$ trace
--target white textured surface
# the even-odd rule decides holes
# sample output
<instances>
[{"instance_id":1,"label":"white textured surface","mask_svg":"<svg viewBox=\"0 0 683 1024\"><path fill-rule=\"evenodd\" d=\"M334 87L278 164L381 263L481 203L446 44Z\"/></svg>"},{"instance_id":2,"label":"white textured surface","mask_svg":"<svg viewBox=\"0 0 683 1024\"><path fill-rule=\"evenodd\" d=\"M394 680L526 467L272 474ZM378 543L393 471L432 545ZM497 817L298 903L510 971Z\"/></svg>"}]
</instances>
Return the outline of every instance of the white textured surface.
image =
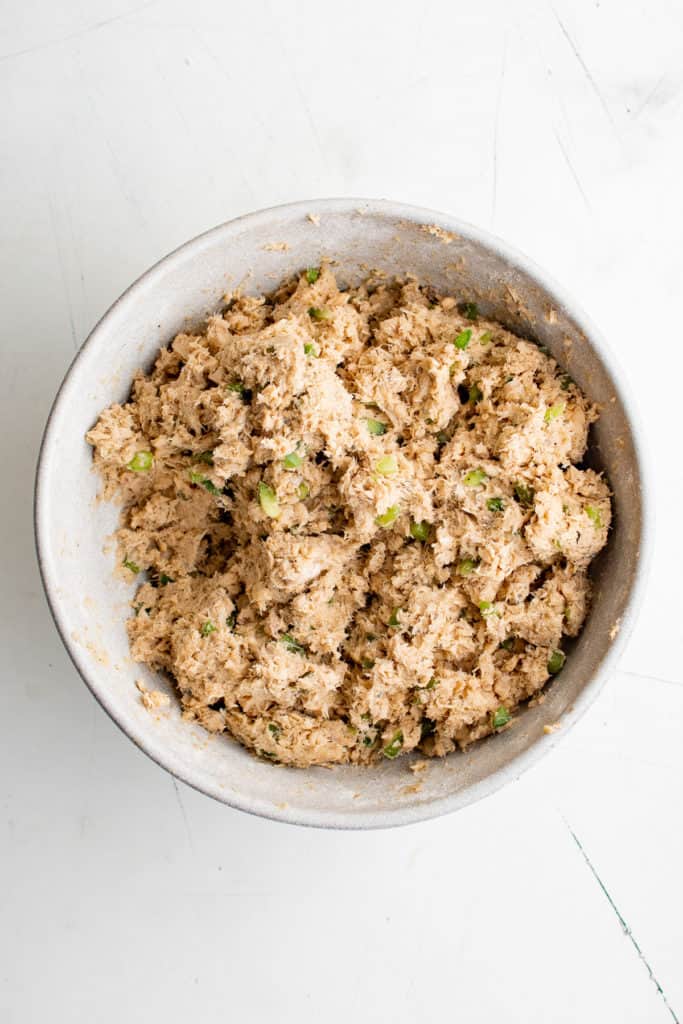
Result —
<instances>
[{"instance_id":1,"label":"white textured surface","mask_svg":"<svg viewBox=\"0 0 683 1024\"><path fill-rule=\"evenodd\" d=\"M5 658L1 784L0 1019L9 1023L55 1019L75 1021L308 1021L460 1019L470 1022L665 1022L683 1014L682 782L683 673L679 651L681 470L678 311L682 198L683 11L677 2L519 2L359 4L333 5L107 0L33 0L4 11L0 24L1 188L3 315L0 440L4 480L1 625ZM174 783L112 727L76 677L49 620L33 559L30 514L33 460L51 398L77 344L120 291L155 259L187 238L236 214L284 200L331 194L383 195L445 210L498 232L545 266L574 293L620 352L652 431L660 526L650 596L619 673L571 737L520 783L453 817L396 832L355 834L309 832L247 818Z\"/></svg>"}]
</instances>

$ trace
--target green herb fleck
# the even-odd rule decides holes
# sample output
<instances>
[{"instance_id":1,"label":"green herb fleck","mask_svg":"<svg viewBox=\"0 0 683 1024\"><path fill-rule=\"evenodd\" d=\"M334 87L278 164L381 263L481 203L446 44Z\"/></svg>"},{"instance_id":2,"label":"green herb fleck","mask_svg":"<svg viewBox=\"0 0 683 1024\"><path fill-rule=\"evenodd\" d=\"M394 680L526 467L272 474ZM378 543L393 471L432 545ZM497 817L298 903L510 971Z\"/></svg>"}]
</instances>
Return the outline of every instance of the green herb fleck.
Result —
<instances>
[{"instance_id":1,"label":"green herb fleck","mask_svg":"<svg viewBox=\"0 0 683 1024\"><path fill-rule=\"evenodd\" d=\"M498 709L491 714L491 725L494 730L498 730L507 724L511 719L510 713L505 706L501 705Z\"/></svg>"},{"instance_id":2,"label":"green herb fleck","mask_svg":"<svg viewBox=\"0 0 683 1024\"><path fill-rule=\"evenodd\" d=\"M425 542L428 540L430 525L427 521L413 521L410 525L410 534L416 541Z\"/></svg>"},{"instance_id":3,"label":"green herb fleck","mask_svg":"<svg viewBox=\"0 0 683 1024\"><path fill-rule=\"evenodd\" d=\"M474 559L466 558L459 563L457 569L458 573L463 576L466 576L470 575L479 563L479 559Z\"/></svg>"},{"instance_id":4,"label":"green herb fleck","mask_svg":"<svg viewBox=\"0 0 683 1024\"><path fill-rule=\"evenodd\" d=\"M268 730L273 737L277 743L281 734L281 730L280 726L275 723L268 723Z\"/></svg>"},{"instance_id":5,"label":"green herb fleck","mask_svg":"<svg viewBox=\"0 0 683 1024\"><path fill-rule=\"evenodd\" d=\"M276 493L273 488L263 482L259 482L258 487L258 499L262 509L267 516L276 520L280 515L280 511L279 504Z\"/></svg>"},{"instance_id":6,"label":"green herb fleck","mask_svg":"<svg viewBox=\"0 0 683 1024\"><path fill-rule=\"evenodd\" d=\"M152 453L148 451L138 451L133 457L127 465L128 469L134 472L146 472L152 468L154 460Z\"/></svg>"},{"instance_id":7,"label":"green herb fleck","mask_svg":"<svg viewBox=\"0 0 683 1024\"><path fill-rule=\"evenodd\" d=\"M213 466L214 462L213 455L213 451L203 451L205 452L195 453L192 457L192 462L201 462Z\"/></svg>"},{"instance_id":8,"label":"green herb fleck","mask_svg":"<svg viewBox=\"0 0 683 1024\"><path fill-rule=\"evenodd\" d=\"M217 627L210 621L206 621L202 626L200 630L202 636L205 637L216 631Z\"/></svg>"},{"instance_id":9,"label":"green herb fleck","mask_svg":"<svg viewBox=\"0 0 683 1024\"><path fill-rule=\"evenodd\" d=\"M281 636L280 641L290 653L293 653L302 655L306 653L306 648L301 644L289 633L286 633Z\"/></svg>"},{"instance_id":10,"label":"green herb fleck","mask_svg":"<svg viewBox=\"0 0 683 1024\"><path fill-rule=\"evenodd\" d=\"M304 352L306 356L312 356L318 359L318 354L315 345L312 343L305 343L303 347L304 347Z\"/></svg>"},{"instance_id":11,"label":"green herb fleck","mask_svg":"<svg viewBox=\"0 0 683 1024\"><path fill-rule=\"evenodd\" d=\"M394 455L388 455L382 457L375 462L375 470L379 475L386 476L390 476L395 475L398 471L398 467L396 459Z\"/></svg>"},{"instance_id":12,"label":"green herb fleck","mask_svg":"<svg viewBox=\"0 0 683 1024\"><path fill-rule=\"evenodd\" d=\"M445 445L449 440L448 434L445 431L441 430L436 435L437 444L441 447Z\"/></svg>"},{"instance_id":13,"label":"green herb fleck","mask_svg":"<svg viewBox=\"0 0 683 1024\"><path fill-rule=\"evenodd\" d=\"M392 525L398 517L400 513L400 509L398 505L392 505L383 512L375 517L375 523L382 528L386 528Z\"/></svg>"},{"instance_id":14,"label":"green herb fleck","mask_svg":"<svg viewBox=\"0 0 683 1024\"><path fill-rule=\"evenodd\" d=\"M301 457L296 451L292 451L283 458L283 465L286 470L293 470L299 468L302 464L303 461Z\"/></svg>"},{"instance_id":15,"label":"green herb fleck","mask_svg":"<svg viewBox=\"0 0 683 1024\"><path fill-rule=\"evenodd\" d=\"M331 320L331 313L327 309L318 307L310 307L308 310L308 314L311 319L317 322Z\"/></svg>"},{"instance_id":16,"label":"green herb fleck","mask_svg":"<svg viewBox=\"0 0 683 1024\"><path fill-rule=\"evenodd\" d=\"M235 381L227 385L227 389L232 392L243 395L245 389L243 383L239 381Z\"/></svg>"},{"instance_id":17,"label":"green herb fleck","mask_svg":"<svg viewBox=\"0 0 683 1024\"><path fill-rule=\"evenodd\" d=\"M197 473L193 471L189 472L190 481L194 484L199 484L212 494L219 495L220 491L209 479L202 474Z\"/></svg>"},{"instance_id":18,"label":"green herb fleck","mask_svg":"<svg viewBox=\"0 0 683 1024\"><path fill-rule=\"evenodd\" d=\"M468 402L474 404L480 402L483 397L483 393L477 384L473 384L469 389L468 396Z\"/></svg>"},{"instance_id":19,"label":"green herb fleck","mask_svg":"<svg viewBox=\"0 0 683 1024\"><path fill-rule=\"evenodd\" d=\"M464 484L469 487L477 487L482 485L488 478L486 473L480 468L469 471L470 472L466 473L463 479Z\"/></svg>"},{"instance_id":20,"label":"green herb fleck","mask_svg":"<svg viewBox=\"0 0 683 1024\"><path fill-rule=\"evenodd\" d=\"M389 627L395 628L400 626L399 616L400 608L395 608L392 612L388 622Z\"/></svg>"},{"instance_id":21,"label":"green herb fleck","mask_svg":"<svg viewBox=\"0 0 683 1024\"><path fill-rule=\"evenodd\" d=\"M492 337L492 333L490 330L486 330L479 336L478 341L482 344L487 344L491 341Z\"/></svg>"},{"instance_id":22,"label":"green herb fleck","mask_svg":"<svg viewBox=\"0 0 683 1024\"><path fill-rule=\"evenodd\" d=\"M516 638L513 634L501 642L499 646L502 649L509 651L513 650Z\"/></svg>"},{"instance_id":23,"label":"green herb fleck","mask_svg":"<svg viewBox=\"0 0 683 1024\"><path fill-rule=\"evenodd\" d=\"M308 484L304 481L299 484L297 488L297 495L300 500L304 500L308 497L310 493L310 489Z\"/></svg>"},{"instance_id":24,"label":"green herb fleck","mask_svg":"<svg viewBox=\"0 0 683 1024\"><path fill-rule=\"evenodd\" d=\"M477 319L479 315L478 305L474 302L468 301L459 304L458 308L462 315L472 321Z\"/></svg>"},{"instance_id":25,"label":"green herb fleck","mask_svg":"<svg viewBox=\"0 0 683 1024\"><path fill-rule=\"evenodd\" d=\"M548 672L553 675L559 673L566 661L566 656L562 650L553 650L548 660L547 665Z\"/></svg>"},{"instance_id":26,"label":"green herb fleck","mask_svg":"<svg viewBox=\"0 0 683 1024\"><path fill-rule=\"evenodd\" d=\"M453 343L457 349L464 350L468 347L472 334L472 330L468 328L458 334Z\"/></svg>"},{"instance_id":27,"label":"green herb fleck","mask_svg":"<svg viewBox=\"0 0 683 1024\"><path fill-rule=\"evenodd\" d=\"M384 756L390 759L394 759L399 754L404 742L402 730L398 730L394 735L391 740L383 749Z\"/></svg>"},{"instance_id":28,"label":"green herb fleck","mask_svg":"<svg viewBox=\"0 0 683 1024\"><path fill-rule=\"evenodd\" d=\"M435 688L441 681L435 677L432 677L423 689L430 690Z\"/></svg>"},{"instance_id":29,"label":"green herb fleck","mask_svg":"<svg viewBox=\"0 0 683 1024\"><path fill-rule=\"evenodd\" d=\"M595 527L599 529L603 527L603 522L600 510L592 505L587 505L585 508L585 512L592 521Z\"/></svg>"},{"instance_id":30,"label":"green herb fleck","mask_svg":"<svg viewBox=\"0 0 683 1024\"><path fill-rule=\"evenodd\" d=\"M128 560L123 560L123 566L133 573L137 574L141 571L139 566L134 561Z\"/></svg>"},{"instance_id":31,"label":"green herb fleck","mask_svg":"<svg viewBox=\"0 0 683 1024\"><path fill-rule=\"evenodd\" d=\"M492 512L503 512L505 507L502 497L495 497L487 500L487 509Z\"/></svg>"},{"instance_id":32,"label":"green herb fleck","mask_svg":"<svg viewBox=\"0 0 683 1024\"><path fill-rule=\"evenodd\" d=\"M479 601L479 609L482 616L484 618L499 614L493 603L488 601Z\"/></svg>"},{"instance_id":33,"label":"green herb fleck","mask_svg":"<svg viewBox=\"0 0 683 1024\"><path fill-rule=\"evenodd\" d=\"M319 268L313 267L309 267L306 271L306 281L310 284L314 284L318 280L320 273Z\"/></svg>"},{"instance_id":34,"label":"green herb fleck","mask_svg":"<svg viewBox=\"0 0 683 1024\"><path fill-rule=\"evenodd\" d=\"M566 391L575 383L572 377L568 374L564 374L561 379L561 389Z\"/></svg>"},{"instance_id":35,"label":"green herb fleck","mask_svg":"<svg viewBox=\"0 0 683 1024\"><path fill-rule=\"evenodd\" d=\"M550 422L561 416L565 409L565 402L558 402L547 408L544 417L544 422Z\"/></svg>"},{"instance_id":36,"label":"green herb fleck","mask_svg":"<svg viewBox=\"0 0 683 1024\"><path fill-rule=\"evenodd\" d=\"M226 624L231 631L234 631L237 621L237 613L234 609L230 615L226 617Z\"/></svg>"},{"instance_id":37,"label":"green herb fleck","mask_svg":"<svg viewBox=\"0 0 683 1024\"><path fill-rule=\"evenodd\" d=\"M363 658L361 662L361 667L362 665L363 670L368 671L372 669L376 662L372 659Z\"/></svg>"},{"instance_id":38,"label":"green herb fleck","mask_svg":"<svg viewBox=\"0 0 683 1024\"><path fill-rule=\"evenodd\" d=\"M159 586L164 586L175 581L171 577L164 573L161 573L159 577Z\"/></svg>"},{"instance_id":39,"label":"green herb fleck","mask_svg":"<svg viewBox=\"0 0 683 1024\"><path fill-rule=\"evenodd\" d=\"M376 419L370 418L366 420L368 430L371 435L378 436L384 435L386 433L387 427L385 423Z\"/></svg>"},{"instance_id":40,"label":"green herb fleck","mask_svg":"<svg viewBox=\"0 0 683 1024\"><path fill-rule=\"evenodd\" d=\"M517 501L522 507L529 508L533 507L535 498L535 492L534 488L522 482L517 482L514 486L514 494Z\"/></svg>"}]
</instances>

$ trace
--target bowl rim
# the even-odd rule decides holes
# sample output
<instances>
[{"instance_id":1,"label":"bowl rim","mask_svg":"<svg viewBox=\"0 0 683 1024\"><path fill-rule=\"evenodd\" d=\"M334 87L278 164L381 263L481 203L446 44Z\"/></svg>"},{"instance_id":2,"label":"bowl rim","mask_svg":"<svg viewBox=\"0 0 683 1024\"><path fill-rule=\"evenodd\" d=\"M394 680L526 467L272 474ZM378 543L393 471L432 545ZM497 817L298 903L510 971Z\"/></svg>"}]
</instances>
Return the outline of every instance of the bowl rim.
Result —
<instances>
[{"instance_id":1,"label":"bowl rim","mask_svg":"<svg viewBox=\"0 0 683 1024\"><path fill-rule=\"evenodd\" d=\"M52 618L71 662L97 702L130 740L159 766L194 789L233 808L283 823L346 830L359 830L394 827L429 820L458 810L497 791L508 782L516 780L556 746L589 708L615 669L635 624L644 596L654 543L654 505L652 481L643 422L631 387L613 352L596 325L554 277L513 246L493 234L448 213L385 199L344 197L305 200L273 206L245 214L222 223L181 244L147 269L116 299L91 330L67 368L49 412L39 449L35 479L33 511L35 542L39 572ZM639 551L631 587L622 614L619 633L573 703L563 716L563 730L539 739L489 775L464 790L421 804L402 806L375 811L334 811L277 807L257 798L226 792L199 779L174 762L173 751L152 750L132 732L124 716L120 714L73 643L61 611L56 579L52 579L44 552L46 541L43 524L46 516L45 483L50 461L55 451L55 421L66 399L70 379L86 352L97 344L100 333L115 319L122 307L142 290L153 285L172 266L200 253L217 238L238 234L245 229L271 226L309 212L323 216L328 213L355 215L360 213L400 219L416 225L432 224L480 244L532 279L564 309L584 335L603 363L630 426L641 498L641 530Z\"/></svg>"}]
</instances>

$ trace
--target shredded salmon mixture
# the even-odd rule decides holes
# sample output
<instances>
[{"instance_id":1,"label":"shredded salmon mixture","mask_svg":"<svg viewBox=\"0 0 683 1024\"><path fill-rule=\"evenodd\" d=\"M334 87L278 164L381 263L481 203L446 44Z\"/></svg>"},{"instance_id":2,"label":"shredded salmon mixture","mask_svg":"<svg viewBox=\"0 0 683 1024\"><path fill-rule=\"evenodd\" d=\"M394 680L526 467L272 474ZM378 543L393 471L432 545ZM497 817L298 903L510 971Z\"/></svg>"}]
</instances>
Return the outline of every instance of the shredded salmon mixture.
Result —
<instances>
[{"instance_id":1,"label":"shredded salmon mixture","mask_svg":"<svg viewBox=\"0 0 683 1024\"><path fill-rule=\"evenodd\" d=\"M310 269L268 297L233 296L199 333L181 333L160 353L150 374L137 373L129 402L106 409L88 436L107 497L123 504L118 540L122 573L141 581L128 625L133 658L173 678L185 716L213 732L226 732L263 758L295 766L341 763L367 764L417 749L427 756L444 755L506 726L519 703L533 696L563 664L562 637L578 635L589 605L588 564L606 543L610 521L609 487L598 473L580 466L596 409L544 350L480 316L474 304L436 295L412 279L388 282L371 277L358 287L341 292L329 267Z\"/></svg>"}]
</instances>

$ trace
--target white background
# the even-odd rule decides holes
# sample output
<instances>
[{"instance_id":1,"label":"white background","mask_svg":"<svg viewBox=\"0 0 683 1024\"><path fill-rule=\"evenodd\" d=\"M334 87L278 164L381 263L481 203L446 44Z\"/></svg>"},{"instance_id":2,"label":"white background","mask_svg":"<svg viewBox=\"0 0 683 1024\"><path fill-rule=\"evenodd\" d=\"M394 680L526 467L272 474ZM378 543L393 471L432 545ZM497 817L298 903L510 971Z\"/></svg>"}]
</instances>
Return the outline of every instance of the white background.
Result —
<instances>
[{"instance_id":1,"label":"white background","mask_svg":"<svg viewBox=\"0 0 683 1024\"><path fill-rule=\"evenodd\" d=\"M2 636L3 663L0 756L0 1018L1 1022L292 1022L393 1021L665 1023L683 1016L683 657L680 640L683 422L680 306L683 228L683 8L678 0L557 0L555 6L529 0L309 3L211 0L4 0L0 22L0 189L2 329L0 380ZM396 831L353 835L297 829L236 813L174 782L116 730L79 681L51 624L34 561L30 508L35 458L45 418L63 372L92 325L125 287L161 255L201 231L243 212L285 201L331 195L387 197L449 211L511 240L554 274L602 326L635 387L648 428L658 492L657 550L646 605L619 672L571 737L520 782L456 816Z\"/></svg>"}]
</instances>

